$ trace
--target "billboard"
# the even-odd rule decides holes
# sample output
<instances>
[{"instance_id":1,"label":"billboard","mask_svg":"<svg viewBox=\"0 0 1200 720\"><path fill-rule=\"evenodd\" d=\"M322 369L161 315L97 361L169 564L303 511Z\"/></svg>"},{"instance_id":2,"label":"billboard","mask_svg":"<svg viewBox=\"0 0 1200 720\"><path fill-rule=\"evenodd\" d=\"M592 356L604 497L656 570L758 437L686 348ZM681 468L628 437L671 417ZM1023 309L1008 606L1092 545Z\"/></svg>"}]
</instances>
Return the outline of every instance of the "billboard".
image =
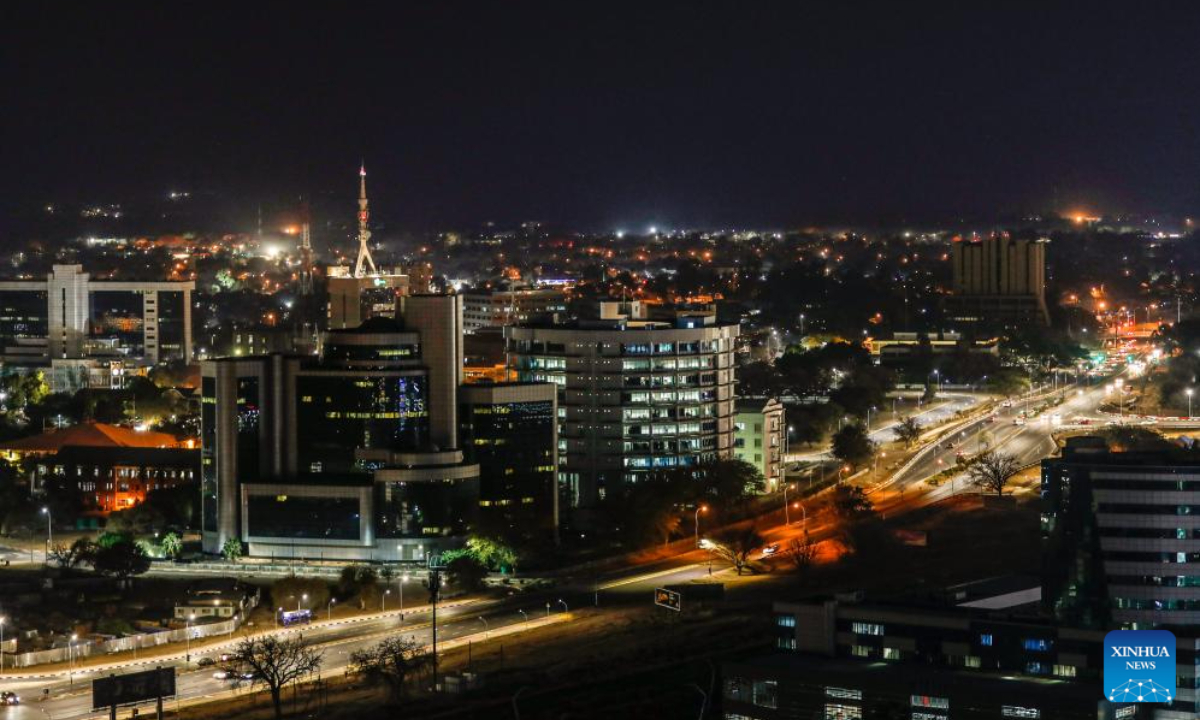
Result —
<instances>
[{"instance_id":1,"label":"billboard","mask_svg":"<svg viewBox=\"0 0 1200 720\"><path fill-rule=\"evenodd\" d=\"M92 685L92 710L98 710L115 706L129 705L175 695L175 668L157 668L149 671L94 679Z\"/></svg>"},{"instance_id":2,"label":"billboard","mask_svg":"<svg viewBox=\"0 0 1200 720\"><path fill-rule=\"evenodd\" d=\"M655 588L654 604L674 611L681 611L681 593L665 588Z\"/></svg>"}]
</instances>

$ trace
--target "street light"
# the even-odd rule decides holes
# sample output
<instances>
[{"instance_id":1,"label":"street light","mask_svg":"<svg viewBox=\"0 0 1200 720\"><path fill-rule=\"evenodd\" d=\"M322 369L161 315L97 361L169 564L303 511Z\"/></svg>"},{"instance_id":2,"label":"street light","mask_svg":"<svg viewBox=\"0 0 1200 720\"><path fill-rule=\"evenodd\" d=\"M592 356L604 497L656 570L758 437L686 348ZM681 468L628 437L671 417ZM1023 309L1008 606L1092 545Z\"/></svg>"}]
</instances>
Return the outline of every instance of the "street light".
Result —
<instances>
[{"instance_id":1,"label":"street light","mask_svg":"<svg viewBox=\"0 0 1200 720\"><path fill-rule=\"evenodd\" d=\"M487 620L484 617L480 616L478 618L485 626L485 640L490 639L490 627Z\"/></svg>"},{"instance_id":2,"label":"street light","mask_svg":"<svg viewBox=\"0 0 1200 720\"><path fill-rule=\"evenodd\" d=\"M806 508L803 503L798 501L793 504L802 510L802 519L803 527L807 533L807 515Z\"/></svg>"},{"instance_id":3,"label":"street light","mask_svg":"<svg viewBox=\"0 0 1200 720\"><path fill-rule=\"evenodd\" d=\"M1192 397L1194 392L1194 388L1187 388L1186 393L1188 400L1188 416L1189 422L1192 418Z\"/></svg>"},{"instance_id":4,"label":"street light","mask_svg":"<svg viewBox=\"0 0 1200 720\"><path fill-rule=\"evenodd\" d=\"M195 620L195 614L191 613L185 623L186 658L185 661L190 663L190 636L191 638L190 627L191 623Z\"/></svg>"},{"instance_id":5,"label":"street light","mask_svg":"<svg viewBox=\"0 0 1200 720\"><path fill-rule=\"evenodd\" d=\"M44 506L41 510L41 513L47 516L47 540L46 544L44 564L48 566L49 554L52 543L52 514L48 506Z\"/></svg>"},{"instance_id":6,"label":"street light","mask_svg":"<svg viewBox=\"0 0 1200 720\"><path fill-rule=\"evenodd\" d=\"M307 602L308 597L307 593L303 593L301 597L297 604L297 612L301 611L301 602Z\"/></svg>"},{"instance_id":7,"label":"street light","mask_svg":"<svg viewBox=\"0 0 1200 720\"><path fill-rule=\"evenodd\" d=\"M327 604L327 620L331 620L332 605L336 603L336 599L331 598Z\"/></svg>"},{"instance_id":8,"label":"street light","mask_svg":"<svg viewBox=\"0 0 1200 720\"><path fill-rule=\"evenodd\" d=\"M699 546L698 525L699 514L708 510L708 505L699 505L694 514L694 535L697 547Z\"/></svg>"},{"instance_id":9,"label":"street light","mask_svg":"<svg viewBox=\"0 0 1200 720\"><path fill-rule=\"evenodd\" d=\"M564 608L564 613L569 613L569 608L567 604L564 600L560 598L557 603L561 604Z\"/></svg>"},{"instance_id":10,"label":"street light","mask_svg":"<svg viewBox=\"0 0 1200 720\"><path fill-rule=\"evenodd\" d=\"M524 623L527 625L529 621L528 615L527 612L522 609L519 609L518 612L522 615L524 619Z\"/></svg>"},{"instance_id":11,"label":"street light","mask_svg":"<svg viewBox=\"0 0 1200 720\"><path fill-rule=\"evenodd\" d=\"M788 510L788 504L787 493L789 489L795 489L793 485L785 485L783 493L784 495L785 524L785 525L790 526L790 516Z\"/></svg>"},{"instance_id":12,"label":"street light","mask_svg":"<svg viewBox=\"0 0 1200 720\"><path fill-rule=\"evenodd\" d=\"M409 580L409 575L402 575L398 580L400 608L402 614L404 610L404 600L403 589L404 583Z\"/></svg>"},{"instance_id":13,"label":"street light","mask_svg":"<svg viewBox=\"0 0 1200 720\"><path fill-rule=\"evenodd\" d=\"M77 634L72 634L69 640L69 684L73 686L74 651L74 645L78 638Z\"/></svg>"},{"instance_id":14,"label":"street light","mask_svg":"<svg viewBox=\"0 0 1200 720\"><path fill-rule=\"evenodd\" d=\"M390 589L386 589L381 598L382 606L381 611L386 613L386 599L390 594Z\"/></svg>"}]
</instances>

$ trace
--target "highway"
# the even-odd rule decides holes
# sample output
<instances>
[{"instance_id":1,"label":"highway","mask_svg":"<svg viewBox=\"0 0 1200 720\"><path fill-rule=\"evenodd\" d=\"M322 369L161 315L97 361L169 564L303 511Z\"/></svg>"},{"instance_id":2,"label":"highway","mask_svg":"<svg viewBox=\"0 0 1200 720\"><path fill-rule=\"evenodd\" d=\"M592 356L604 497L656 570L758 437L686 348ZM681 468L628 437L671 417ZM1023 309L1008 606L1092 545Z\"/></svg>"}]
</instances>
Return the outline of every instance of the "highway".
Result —
<instances>
[{"instance_id":1,"label":"highway","mask_svg":"<svg viewBox=\"0 0 1200 720\"><path fill-rule=\"evenodd\" d=\"M889 404L872 415L870 438L876 442L882 444L896 441L894 429L904 417L913 416L926 428L942 424L954 418L957 413L970 409L987 400L991 396L956 392L945 392L938 396L933 406L926 409L920 409L918 395L905 395L897 398L895 414ZM808 462L827 461L833 458L827 447L826 449L807 452L789 452L786 456L787 462Z\"/></svg>"},{"instance_id":2,"label":"highway","mask_svg":"<svg viewBox=\"0 0 1200 720\"><path fill-rule=\"evenodd\" d=\"M120 664L85 667L72 672L63 670L47 673L36 668L8 670L0 678L0 690L15 691L23 701L16 707L0 708L0 720L40 719L45 720L108 716L91 710L91 681L93 677L140 671L157 666L177 668L178 699L185 702L247 692L247 685L237 688L228 681L214 678L217 667L198 668L195 663L202 657L216 658L223 652L227 652L237 643L236 639L193 652L190 663L179 653L138 662L128 661ZM438 637L440 650L470 641L482 641L495 634L521 631L524 627L569 620L569 610L555 600L516 598L497 601L468 600L438 604ZM407 612L402 620L398 611L360 620L339 620L291 629L270 631L284 635L299 634L316 644L323 654L322 674L345 673L351 652L374 645L387 636L406 636L427 644L431 642L430 613L426 607L415 612ZM152 708L152 703L142 709L143 716ZM46 700L38 700L47 690Z\"/></svg>"},{"instance_id":3,"label":"highway","mask_svg":"<svg viewBox=\"0 0 1200 720\"><path fill-rule=\"evenodd\" d=\"M1064 424L1070 424L1074 418L1095 413L1104 399L1103 387L1081 388L1071 387L1061 391L1064 400L1061 404L1019 425L1018 416L1025 406L1020 402L1014 402L1011 407L1000 409L995 413L965 425L953 435L921 451L914 461L887 481L883 486L898 490L909 488L922 482L927 478L954 466L960 452L969 457L989 448L1016 457L1022 465L1033 463L1054 452L1052 433L1061 427L1051 421L1056 414Z\"/></svg>"}]
</instances>

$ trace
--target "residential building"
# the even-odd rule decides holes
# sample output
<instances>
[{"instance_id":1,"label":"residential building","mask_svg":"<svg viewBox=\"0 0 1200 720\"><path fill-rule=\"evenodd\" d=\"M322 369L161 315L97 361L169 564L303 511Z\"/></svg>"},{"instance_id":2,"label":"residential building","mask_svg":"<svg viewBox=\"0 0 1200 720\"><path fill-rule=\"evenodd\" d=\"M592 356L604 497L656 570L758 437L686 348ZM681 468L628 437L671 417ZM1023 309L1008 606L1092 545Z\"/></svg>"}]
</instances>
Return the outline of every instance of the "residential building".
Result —
<instances>
[{"instance_id":1,"label":"residential building","mask_svg":"<svg viewBox=\"0 0 1200 720\"><path fill-rule=\"evenodd\" d=\"M505 328L511 360L521 381L554 383L559 392L559 480L571 506L590 507L605 497L606 493L661 469L692 466L711 459L731 457L734 439L734 351L739 325L718 322L714 314L685 312L650 321L642 303L600 302L597 317L538 321Z\"/></svg>"},{"instance_id":2,"label":"residential building","mask_svg":"<svg viewBox=\"0 0 1200 720\"><path fill-rule=\"evenodd\" d=\"M480 469L479 527L485 532L496 531L508 537L520 535L543 540L555 538L558 526L557 391L551 383L464 384L459 393L461 438L467 461L477 463Z\"/></svg>"},{"instance_id":3,"label":"residential building","mask_svg":"<svg viewBox=\"0 0 1200 720\"><path fill-rule=\"evenodd\" d=\"M948 300L948 317L958 323L1008 326L1028 322L1049 325L1049 315L1045 297L1045 252L1047 240L1015 239L1007 234L997 234L978 240L962 240L952 243L953 294Z\"/></svg>"},{"instance_id":4,"label":"residential building","mask_svg":"<svg viewBox=\"0 0 1200 720\"><path fill-rule=\"evenodd\" d=\"M0 355L7 364L22 366L49 366L52 360L74 359L117 360L130 364L153 365L161 361L181 360L189 361L192 357L191 295L195 288L193 281L94 280L80 265L55 265L45 279L0 280Z\"/></svg>"},{"instance_id":5,"label":"residential building","mask_svg":"<svg viewBox=\"0 0 1200 720\"><path fill-rule=\"evenodd\" d=\"M784 477L784 454L786 450L786 424L784 418L784 407L778 399L740 398L736 401L735 431L733 456L753 466L764 476L766 492L775 492L781 490Z\"/></svg>"},{"instance_id":6,"label":"residential building","mask_svg":"<svg viewBox=\"0 0 1200 720\"><path fill-rule=\"evenodd\" d=\"M214 578L198 581L188 588L186 596L175 604L173 616L177 620L187 620L205 622L212 620L226 620L236 618L244 618L247 611L257 606L260 598L260 590L252 585L247 585L237 580L225 578Z\"/></svg>"},{"instance_id":7,"label":"residential building","mask_svg":"<svg viewBox=\"0 0 1200 720\"><path fill-rule=\"evenodd\" d=\"M479 502L479 465L466 460L458 440L458 391L462 376L461 298L451 295L420 295L401 298L396 319L376 316L355 329L328 331L317 358L280 355L207 361L202 368L202 491L203 545L206 552L217 553L230 537L244 542L250 555L422 562L429 553L459 545L474 522Z\"/></svg>"}]
</instances>

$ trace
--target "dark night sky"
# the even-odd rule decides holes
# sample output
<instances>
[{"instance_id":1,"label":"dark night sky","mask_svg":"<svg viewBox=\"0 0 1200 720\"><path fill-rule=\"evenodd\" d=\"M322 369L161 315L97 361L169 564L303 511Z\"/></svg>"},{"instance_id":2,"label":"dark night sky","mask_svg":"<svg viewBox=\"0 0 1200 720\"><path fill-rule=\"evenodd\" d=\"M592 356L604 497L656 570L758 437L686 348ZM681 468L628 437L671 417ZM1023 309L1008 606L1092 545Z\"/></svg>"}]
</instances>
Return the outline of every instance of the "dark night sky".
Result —
<instances>
[{"instance_id":1,"label":"dark night sky","mask_svg":"<svg viewBox=\"0 0 1200 720\"><path fill-rule=\"evenodd\" d=\"M254 203L295 193L353 195L357 160L366 158L376 213L413 229L533 219L584 227L741 224L788 225L832 219L928 219L1049 209L1056 187L1063 210L1192 212L1200 206L1200 7L1195 3L1054 6L974 3L967 9L902 2L841 8L842 3L619 4L571 2L392 5L358 9L344 2L313 13L294 3L163 3L114 11L115 3L59 4L56 11L39 10L36 3L4 3L0 19L0 207L60 200L117 201L176 188L213 191Z\"/></svg>"}]
</instances>

